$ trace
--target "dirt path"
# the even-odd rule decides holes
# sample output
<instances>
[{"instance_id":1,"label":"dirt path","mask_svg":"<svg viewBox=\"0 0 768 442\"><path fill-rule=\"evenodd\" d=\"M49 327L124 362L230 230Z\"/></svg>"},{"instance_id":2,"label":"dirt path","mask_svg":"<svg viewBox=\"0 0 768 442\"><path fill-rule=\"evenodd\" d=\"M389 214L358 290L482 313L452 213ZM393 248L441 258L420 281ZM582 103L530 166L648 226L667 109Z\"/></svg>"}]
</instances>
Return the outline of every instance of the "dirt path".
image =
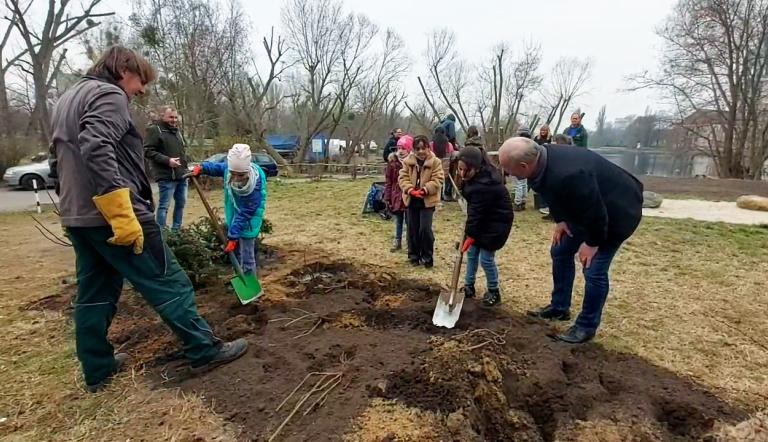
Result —
<instances>
[{"instance_id":1,"label":"dirt path","mask_svg":"<svg viewBox=\"0 0 768 442\"><path fill-rule=\"evenodd\" d=\"M703 221L720 222L749 225L768 225L768 212L755 211L738 208L734 202L720 201L688 200L665 199L659 209L643 209L643 216L683 219L691 219Z\"/></svg>"},{"instance_id":2,"label":"dirt path","mask_svg":"<svg viewBox=\"0 0 768 442\"><path fill-rule=\"evenodd\" d=\"M768 196L768 182L764 181L700 178L676 178L645 176L640 176L639 178L643 183L646 190L659 193L666 197L673 196L681 199L682 197L718 201L735 201L738 196L745 195L753 195Z\"/></svg>"},{"instance_id":3,"label":"dirt path","mask_svg":"<svg viewBox=\"0 0 768 442\"><path fill-rule=\"evenodd\" d=\"M270 295L257 305L241 306L222 284L198 292L198 306L222 340L245 336L253 347L243 359L202 376L192 377L178 354L171 334L136 296L124 295L110 334L113 342L148 370L158 387L180 387L183 391L201 395L219 415L239 426L241 440L267 440L280 430L276 440L299 441L351 440L372 441L390 440L535 441L570 440L664 440L702 437L717 422L734 422L744 419L747 413L726 403L693 382L631 354L612 352L596 344L574 347L552 341L547 335L554 331L546 324L499 309L484 309L468 300L455 330L436 329L429 323L439 289L420 281L402 279L376 269L332 260L303 251L280 253L282 263L266 269L265 285ZM28 306L32 309L67 310L72 288Z\"/></svg>"}]
</instances>

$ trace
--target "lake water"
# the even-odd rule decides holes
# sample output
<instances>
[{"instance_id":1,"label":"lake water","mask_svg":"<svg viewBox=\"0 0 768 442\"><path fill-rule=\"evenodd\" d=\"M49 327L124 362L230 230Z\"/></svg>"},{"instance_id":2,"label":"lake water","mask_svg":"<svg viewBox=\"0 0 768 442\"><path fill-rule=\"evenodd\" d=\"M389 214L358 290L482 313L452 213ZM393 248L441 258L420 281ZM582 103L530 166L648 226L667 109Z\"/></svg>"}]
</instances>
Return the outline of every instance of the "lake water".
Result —
<instances>
[{"instance_id":1,"label":"lake water","mask_svg":"<svg viewBox=\"0 0 768 442\"><path fill-rule=\"evenodd\" d=\"M675 155L665 149L643 148L638 149L619 147L601 147L590 149L637 176L644 175L667 177L689 177L699 175L710 175L714 173L710 159L702 155L694 156L689 154Z\"/></svg>"}]
</instances>

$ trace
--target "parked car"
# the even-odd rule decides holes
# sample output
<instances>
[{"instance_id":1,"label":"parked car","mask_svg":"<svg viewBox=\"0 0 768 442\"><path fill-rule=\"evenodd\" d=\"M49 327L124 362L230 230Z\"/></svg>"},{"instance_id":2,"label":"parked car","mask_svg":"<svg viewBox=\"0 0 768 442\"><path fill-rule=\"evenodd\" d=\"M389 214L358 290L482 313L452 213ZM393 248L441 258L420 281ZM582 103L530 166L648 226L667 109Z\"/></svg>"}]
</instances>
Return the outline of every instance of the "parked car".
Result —
<instances>
[{"instance_id":1,"label":"parked car","mask_svg":"<svg viewBox=\"0 0 768 442\"><path fill-rule=\"evenodd\" d=\"M269 155L262 153L252 153L252 162L256 163L265 173L267 177L274 177L278 175L278 167L276 163ZM226 162L227 154L225 153L217 153L205 159L204 161L215 163Z\"/></svg>"},{"instance_id":2,"label":"parked car","mask_svg":"<svg viewBox=\"0 0 768 442\"><path fill-rule=\"evenodd\" d=\"M50 172L50 167L47 159L24 165L7 168L2 179L10 186L15 187L21 187L27 190L33 190L34 186L33 181L36 180L38 188L42 190L44 182L46 187L51 187L55 185L54 180L49 176Z\"/></svg>"}]
</instances>

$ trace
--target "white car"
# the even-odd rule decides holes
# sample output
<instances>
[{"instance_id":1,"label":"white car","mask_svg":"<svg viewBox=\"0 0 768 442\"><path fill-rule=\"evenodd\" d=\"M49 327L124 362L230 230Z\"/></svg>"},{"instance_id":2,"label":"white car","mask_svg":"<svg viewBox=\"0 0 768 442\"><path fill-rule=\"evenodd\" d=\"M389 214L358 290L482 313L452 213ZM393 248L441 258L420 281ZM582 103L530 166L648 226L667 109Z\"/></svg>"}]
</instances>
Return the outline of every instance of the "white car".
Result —
<instances>
[{"instance_id":1,"label":"white car","mask_svg":"<svg viewBox=\"0 0 768 442\"><path fill-rule=\"evenodd\" d=\"M47 160L24 165L7 168L2 179L10 186L15 187L21 187L27 190L34 190L34 182L36 179L38 189L43 189L43 183L47 187L51 187L55 185L54 180L49 177L50 169L49 164Z\"/></svg>"}]
</instances>

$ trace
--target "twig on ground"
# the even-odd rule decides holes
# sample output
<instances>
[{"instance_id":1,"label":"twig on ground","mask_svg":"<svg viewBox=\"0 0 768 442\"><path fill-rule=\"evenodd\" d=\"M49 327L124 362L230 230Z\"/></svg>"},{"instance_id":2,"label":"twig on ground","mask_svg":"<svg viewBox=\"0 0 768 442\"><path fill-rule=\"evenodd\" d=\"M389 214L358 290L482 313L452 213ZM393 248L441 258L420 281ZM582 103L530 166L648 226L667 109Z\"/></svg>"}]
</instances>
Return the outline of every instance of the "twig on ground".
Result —
<instances>
[{"instance_id":1,"label":"twig on ground","mask_svg":"<svg viewBox=\"0 0 768 442\"><path fill-rule=\"evenodd\" d=\"M466 349L470 351L475 349L480 348L492 342L494 342L490 340L488 340L480 344L472 346Z\"/></svg>"},{"instance_id":2,"label":"twig on ground","mask_svg":"<svg viewBox=\"0 0 768 442\"><path fill-rule=\"evenodd\" d=\"M341 381L342 373L327 373L313 372L308 374L282 403L278 407L276 411L279 411L282 406L286 404L291 397L293 397L309 378L315 375L320 376L320 378L307 393L302 396L293 409L268 440L270 442L274 440L282 430L314 393L321 393L314 402L307 408L303 414L305 416L314 409L322 406L331 390Z\"/></svg>"},{"instance_id":3,"label":"twig on ground","mask_svg":"<svg viewBox=\"0 0 768 442\"><path fill-rule=\"evenodd\" d=\"M305 332L292 338L293 339L297 339L310 334L322 323L323 319L322 318L318 320L312 328Z\"/></svg>"},{"instance_id":4,"label":"twig on ground","mask_svg":"<svg viewBox=\"0 0 768 442\"><path fill-rule=\"evenodd\" d=\"M310 317L316 316L316 313L308 313L304 315L294 319L282 326L282 328L284 328L288 327L292 324L294 323Z\"/></svg>"},{"instance_id":5,"label":"twig on ground","mask_svg":"<svg viewBox=\"0 0 768 442\"><path fill-rule=\"evenodd\" d=\"M724 321L720 320L714 317L713 320L726 326L730 328L740 334L751 342L758 347L762 349L768 353L768 346L760 342L754 338L750 335L738 328Z\"/></svg>"},{"instance_id":6,"label":"twig on ground","mask_svg":"<svg viewBox=\"0 0 768 442\"><path fill-rule=\"evenodd\" d=\"M485 334L490 335L490 337L487 337L485 342L469 347L468 350L471 350L479 348L491 343L498 345L502 345L506 344L505 337L507 333L505 331L503 335L489 329L475 329L452 337L455 339L459 339L466 336L480 335Z\"/></svg>"}]
</instances>

